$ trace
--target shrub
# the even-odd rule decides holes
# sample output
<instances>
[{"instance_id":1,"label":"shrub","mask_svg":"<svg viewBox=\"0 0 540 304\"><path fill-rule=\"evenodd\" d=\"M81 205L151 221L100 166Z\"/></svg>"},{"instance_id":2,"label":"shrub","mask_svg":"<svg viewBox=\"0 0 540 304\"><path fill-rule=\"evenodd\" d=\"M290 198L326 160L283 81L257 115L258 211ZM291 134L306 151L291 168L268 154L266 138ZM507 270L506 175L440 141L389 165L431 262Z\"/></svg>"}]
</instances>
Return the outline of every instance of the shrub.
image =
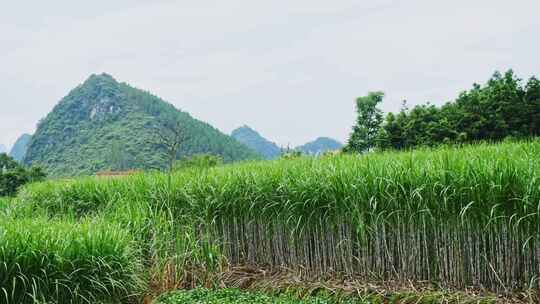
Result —
<instances>
[{"instance_id":1,"label":"shrub","mask_svg":"<svg viewBox=\"0 0 540 304\"><path fill-rule=\"evenodd\" d=\"M15 160L4 153L0 153L0 197L15 195L20 186L30 182L40 181L44 179L46 175L40 167L33 167L29 169L25 168L15 161Z\"/></svg>"},{"instance_id":2,"label":"shrub","mask_svg":"<svg viewBox=\"0 0 540 304\"><path fill-rule=\"evenodd\" d=\"M191 168L197 168L202 169L215 167L220 165L223 163L223 159L217 155L205 154L199 154L179 160L175 163L174 168L175 170L179 170Z\"/></svg>"}]
</instances>

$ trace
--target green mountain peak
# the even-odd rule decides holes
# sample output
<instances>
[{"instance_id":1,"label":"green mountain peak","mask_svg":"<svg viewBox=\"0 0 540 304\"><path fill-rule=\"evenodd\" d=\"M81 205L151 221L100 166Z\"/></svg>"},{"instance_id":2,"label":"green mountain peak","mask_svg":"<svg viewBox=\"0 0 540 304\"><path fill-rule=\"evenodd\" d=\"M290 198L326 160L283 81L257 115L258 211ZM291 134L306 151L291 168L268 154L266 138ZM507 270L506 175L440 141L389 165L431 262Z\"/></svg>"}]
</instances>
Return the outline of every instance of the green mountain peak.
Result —
<instances>
[{"instance_id":1,"label":"green mountain peak","mask_svg":"<svg viewBox=\"0 0 540 304\"><path fill-rule=\"evenodd\" d=\"M180 122L181 128L185 135L185 139L180 148L178 158L201 153L206 153L220 156L227 162L256 158L256 153L208 124L195 119L188 114L177 109L171 104L147 92L117 81L108 74L93 74L85 82L74 89L56 105L52 111L38 124L38 128L29 145L23 162L29 165L41 165L51 174L58 176L89 174L105 170L118 170L163 168L165 164L162 148L157 142L160 131L158 126L172 120Z\"/></svg>"},{"instance_id":2,"label":"green mountain peak","mask_svg":"<svg viewBox=\"0 0 540 304\"><path fill-rule=\"evenodd\" d=\"M244 125L236 129L231 133L231 136L248 147L255 151L260 155L266 159L275 159L281 155L281 149L274 143L261 136L258 132L254 130L250 127L246 125Z\"/></svg>"},{"instance_id":3,"label":"green mountain peak","mask_svg":"<svg viewBox=\"0 0 540 304\"><path fill-rule=\"evenodd\" d=\"M343 144L334 139L326 137L320 137L312 141L307 143L295 149L307 154L315 155L331 151L335 151L341 149L343 146Z\"/></svg>"}]
</instances>

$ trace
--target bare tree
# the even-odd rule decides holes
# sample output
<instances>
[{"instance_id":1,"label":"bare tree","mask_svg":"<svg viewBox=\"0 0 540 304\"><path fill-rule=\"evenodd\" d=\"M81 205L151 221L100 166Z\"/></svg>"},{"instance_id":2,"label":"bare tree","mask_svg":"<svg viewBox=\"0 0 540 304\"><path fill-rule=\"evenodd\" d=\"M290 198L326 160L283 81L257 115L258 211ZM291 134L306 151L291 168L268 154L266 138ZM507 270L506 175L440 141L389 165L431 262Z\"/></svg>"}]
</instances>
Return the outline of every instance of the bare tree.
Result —
<instances>
[{"instance_id":1,"label":"bare tree","mask_svg":"<svg viewBox=\"0 0 540 304\"><path fill-rule=\"evenodd\" d=\"M186 140L185 132L184 128L179 120L170 120L162 123L158 125L156 132L157 143L163 150L164 155L167 162L167 168L169 175L172 173L177 156L182 144Z\"/></svg>"}]
</instances>

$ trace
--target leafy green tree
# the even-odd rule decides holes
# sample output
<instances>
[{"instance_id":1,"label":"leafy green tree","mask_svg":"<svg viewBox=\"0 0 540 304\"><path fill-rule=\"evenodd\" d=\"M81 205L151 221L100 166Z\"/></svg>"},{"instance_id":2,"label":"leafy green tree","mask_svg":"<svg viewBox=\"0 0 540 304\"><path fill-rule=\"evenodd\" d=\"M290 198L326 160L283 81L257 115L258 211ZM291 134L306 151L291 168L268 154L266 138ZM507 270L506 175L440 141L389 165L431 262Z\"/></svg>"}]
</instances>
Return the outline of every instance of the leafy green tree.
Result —
<instances>
[{"instance_id":1,"label":"leafy green tree","mask_svg":"<svg viewBox=\"0 0 540 304\"><path fill-rule=\"evenodd\" d=\"M406 149L422 145L432 146L444 143L460 143L484 140L498 141L508 137L524 138L540 135L540 82L533 76L524 87L521 80L515 76L514 71L510 70L503 74L495 72L485 85L474 84L472 89L461 93L455 102L438 107L428 104L415 106L410 110L404 108L396 115L389 113L378 132L377 147L384 149Z\"/></svg>"},{"instance_id":2,"label":"leafy green tree","mask_svg":"<svg viewBox=\"0 0 540 304\"><path fill-rule=\"evenodd\" d=\"M7 196L14 196L21 185L31 182L43 180L46 176L42 169L38 167L34 167L27 169L22 166L15 160L3 152L0 156L0 197Z\"/></svg>"},{"instance_id":3,"label":"leafy green tree","mask_svg":"<svg viewBox=\"0 0 540 304\"><path fill-rule=\"evenodd\" d=\"M366 96L357 98L356 102L357 120L346 146L344 150L348 152L364 152L369 150L375 146L381 124L383 119L382 112L378 107L379 103L381 103L384 97L384 92L371 92Z\"/></svg>"},{"instance_id":4,"label":"leafy green tree","mask_svg":"<svg viewBox=\"0 0 540 304\"><path fill-rule=\"evenodd\" d=\"M526 92L524 98L526 106L525 111L525 115L527 123L527 133L533 136L540 136L540 81L535 77L531 77L526 85Z\"/></svg>"},{"instance_id":5,"label":"leafy green tree","mask_svg":"<svg viewBox=\"0 0 540 304\"><path fill-rule=\"evenodd\" d=\"M467 134L470 140L481 140L486 139L495 140L499 140L509 135L519 136L523 135L520 130L524 120L517 115L524 109L523 97L524 93L519 84L520 80L516 78L511 70L503 74L496 72L484 87L477 84L476 83L471 91L462 93L456 101L456 106L462 110L464 114L464 118L459 123L458 128Z\"/></svg>"}]
</instances>

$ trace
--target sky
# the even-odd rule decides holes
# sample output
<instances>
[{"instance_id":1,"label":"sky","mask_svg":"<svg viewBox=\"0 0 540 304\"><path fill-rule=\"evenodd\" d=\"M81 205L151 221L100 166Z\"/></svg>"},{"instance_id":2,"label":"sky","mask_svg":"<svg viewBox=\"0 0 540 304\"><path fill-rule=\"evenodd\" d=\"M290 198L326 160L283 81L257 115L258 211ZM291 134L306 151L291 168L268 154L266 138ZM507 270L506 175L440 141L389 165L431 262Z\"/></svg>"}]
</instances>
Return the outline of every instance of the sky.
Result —
<instances>
[{"instance_id":1,"label":"sky","mask_svg":"<svg viewBox=\"0 0 540 304\"><path fill-rule=\"evenodd\" d=\"M540 1L536 0L464 0L444 1L422 0L395 1L389 0L293 0L220 0L176 1L102 0L84 1L62 0L36 1L19 0L3 2L0 15L0 144L11 146L20 134L34 132L36 124L72 89L94 73L106 72L120 81L151 92L226 133L246 123L277 144L295 146L322 136L329 136L345 142L355 119L354 99L371 91L384 91L386 96L381 108L385 111L398 111L404 98L411 105L428 102L439 104L452 100L462 91L470 88L474 82L483 83L497 70L504 71L511 68L523 79L540 74L540 38Z\"/></svg>"}]
</instances>

